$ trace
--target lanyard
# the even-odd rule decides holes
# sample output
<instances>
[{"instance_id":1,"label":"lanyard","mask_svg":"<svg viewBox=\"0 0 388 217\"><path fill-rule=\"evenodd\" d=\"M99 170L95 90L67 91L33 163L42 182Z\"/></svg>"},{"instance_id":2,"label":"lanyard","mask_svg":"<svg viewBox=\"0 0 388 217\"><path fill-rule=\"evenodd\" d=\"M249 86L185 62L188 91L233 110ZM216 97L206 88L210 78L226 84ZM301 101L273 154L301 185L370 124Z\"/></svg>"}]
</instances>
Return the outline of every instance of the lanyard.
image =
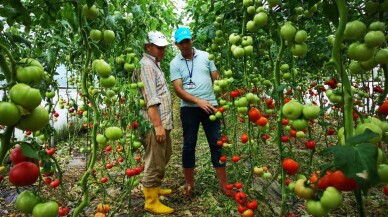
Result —
<instances>
[{"instance_id":1,"label":"lanyard","mask_svg":"<svg viewBox=\"0 0 388 217\"><path fill-rule=\"evenodd\" d=\"M190 69L187 62L186 57L185 59L184 57L185 61L189 74L190 81L188 82L192 83L193 68L194 58L194 48L193 50L192 65L191 71Z\"/></svg>"}]
</instances>

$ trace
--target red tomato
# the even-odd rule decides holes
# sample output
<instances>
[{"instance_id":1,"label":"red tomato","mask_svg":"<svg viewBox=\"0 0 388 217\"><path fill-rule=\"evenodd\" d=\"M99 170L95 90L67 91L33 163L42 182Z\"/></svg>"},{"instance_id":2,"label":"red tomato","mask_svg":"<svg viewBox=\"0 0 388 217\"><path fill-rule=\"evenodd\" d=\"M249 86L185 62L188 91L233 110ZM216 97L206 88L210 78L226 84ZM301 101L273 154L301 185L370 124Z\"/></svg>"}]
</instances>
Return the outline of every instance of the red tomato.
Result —
<instances>
[{"instance_id":1,"label":"red tomato","mask_svg":"<svg viewBox=\"0 0 388 217\"><path fill-rule=\"evenodd\" d=\"M221 137L221 141L224 143L228 142L228 137L224 135L224 136Z\"/></svg>"},{"instance_id":2,"label":"red tomato","mask_svg":"<svg viewBox=\"0 0 388 217\"><path fill-rule=\"evenodd\" d=\"M330 179L330 174L327 174L325 175L321 178L318 180L318 188L323 190L327 190L325 189L330 186L330 182L331 178Z\"/></svg>"},{"instance_id":3,"label":"red tomato","mask_svg":"<svg viewBox=\"0 0 388 217\"><path fill-rule=\"evenodd\" d=\"M249 137L248 136L248 135L244 133L245 134L242 134L241 138L241 142L244 143L248 142Z\"/></svg>"},{"instance_id":4,"label":"red tomato","mask_svg":"<svg viewBox=\"0 0 388 217\"><path fill-rule=\"evenodd\" d=\"M227 158L226 156L221 156L220 159L221 162L226 162Z\"/></svg>"},{"instance_id":5,"label":"red tomato","mask_svg":"<svg viewBox=\"0 0 388 217\"><path fill-rule=\"evenodd\" d=\"M70 208L66 207L59 207L58 215L61 216L65 216L69 214L70 210Z\"/></svg>"},{"instance_id":6,"label":"red tomato","mask_svg":"<svg viewBox=\"0 0 388 217\"><path fill-rule=\"evenodd\" d=\"M53 188L55 188L59 186L60 182L60 181L61 180L57 179L55 180L50 183L50 187Z\"/></svg>"},{"instance_id":7,"label":"red tomato","mask_svg":"<svg viewBox=\"0 0 388 217\"><path fill-rule=\"evenodd\" d=\"M43 177L43 180L46 184L50 184L52 181L52 179L48 177Z\"/></svg>"},{"instance_id":8,"label":"red tomato","mask_svg":"<svg viewBox=\"0 0 388 217\"><path fill-rule=\"evenodd\" d=\"M388 195L388 185L386 186L384 186L384 193L387 197Z\"/></svg>"},{"instance_id":9,"label":"red tomato","mask_svg":"<svg viewBox=\"0 0 388 217\"><path fill-rule=\"evenodd\" d=\"M287 172L288 175L293 175L297 173L299 168L298 163L293 160L289 158L285 158L283 161L282 165L283 169Z\"/></svg>"},{"instance_id":10,"label":"red tomato","mask_svg":"<svg viewBox=\"0 0 388 217\"><path fill-rule=\"evenodd\" d=\"M235 186L237 189L241 189L243 187L243 183L241 182L237 182L236 181Z\"/></svg>"},{"instance_id":11,"label":"red tomato","mask_svg":"<svg viewBox=\"0 0 388 217\"><path fill-rule=\"evenodd\" d=\"M101 180L101 183L104 183L108 181L108 178L106 177L102 177L104 178L101 178L100 182Z\"/></svg>"},{"instance_id":12,"label":"red tomato","mask_svg":"<svg viewBox=\"0 0 388 217\"><path fill-rule=\"evenodd\" d=\"M339 170L337 170L330 175L330 185L334 187L341 191L352 191L357 188L358 188L358 184L356 180L352 178L348 178Z\"/></svg>"},{"instance_id":13,"label":"red tomato","mask_svg":"<svg viewBox=\"0 0 388 217\"><path fill-rule=\"evenodd\" d=\"M231 91L230 94L231 97L234 98L238 97L239 96L239 92L235 91Z\"/></svg>"},{"instance_id":14,"label":"red tomato","mask_svg":"<svg viewBox=\"0 0 388 217\"><path fill-rule=\"evenodd\" d=\"M267 122L267 118L263 117L260 117L257 121L256 123L260 126L265 126L266 125L268 121Z\"/></svg>"},{"instance_id":15,"label":"red tomato","mask_svg":"<svg viewBox=\"0 0 388 217\"><path fill-rule=\"evenodd\" d=\"M247 211L247 207L242 205L243 204L239 204L238 207L238 212L242 214L246 209Z\"/></svg>"},{"instance_id":16,"label":"red tomato","mask_svg":"<svg viewBox=\"0 0 388 217\"><path fill-rule=\"evenodd\" d=\"M238 156L232 156L232 161L236 163L240 160L240 157Z\"/></svg>"},{"instance_id":17,"label":"red tomato","mask_svg":"<svg viewBox=\"0 0 388 217\"><path fill-rule=\"evenodd\" d=\"M32 184L35 183L39 176L40 171L37 165L31 162L22 162L17 164L12 167L9 174L9 178L10 182L16 186L27 186Z\"/></svg>"},{"instance_id":18,"label":"red tomato","mask_svg":"<svg viewBox=\"0 0 388 217\"><path fill-rule=\"evenodd\" d=\"M14 165L19 164L17 163L23 162L28 160L28 156L27 158L26 156L22 154L21 146L17 146L11 151L10 158L10 159Z\"/></svg>"},{"instance_id":19,"label":"red tomato","mask_svg":"<svg viewBox=\"0 0 388 217\"><path fill-rule=\"evenodd\" d=\"M274 103L273 99L267 99L266 102L267 106L269 106L273 104Z\"/></svg>"},{"instance_id":20,"label":"red tomato","mask_svg":"<svg viewBox=\"0 0 388 217\"><path fill-rule=\"evenodd\" d=\"M257 108L253 107L251 108L250 109L248 113L248 115L251 121L252 122L256 123L257 121L261 116L260 112Z\"/></svg>"},{"instance_id":21,"label":"red tomato","mask_svg":"<svg viewBox=\"0 0 388 217\"><path fill-rule=\"evenodd\" d=\"M252 209L250 210L254 210L257 209L258 205L257 201L255 200L251 200L253 201L248 201L247 204L247 208Z\"/></svg>"},{"instance_id":22,"label":"red tomato","mask_svg":"<svg viewBox=\"0 0 388 217\"><path fill-rule=\"evenodd\" d=\"M287 135L283 135L282 137L281 135L281 141L284 143L289 141L289 137Z\"/></svg>"},{"instance_id":23,"label":"red tomato","mask_svg":"<svg viewBox=\"0 0 388 217\"><path fill-rule=\"evenodd\" d=\"M306 148L309 149L314 149L315 147L315 143L312 139L311 141L306 141L305 144Z\"/></svg>"},{"instance_id":24,"label":"red tomato","mask_svg":"<svg viewBox=\"0 0 388 217\"><path fill-rule=\"evenodd\" d=\"M282 125L288 125L289 124L289 120L287 119L282 119Z\"/></svg>"},{"instance_id":25,"label":"red tomato","mask_svg":"<svg viewBox=\"0 0 388 217\"><path fill-rule=\"evenodd\" d=\"M386 100L379 106L378 111L383 115L388 115L388 100Z\"/></svg>"},{"instance_id":26,"label":"red tomato","mask_svg":"<svg viewBox=\"0 0 388 217\"><path fill-rule=\"evenodd\" d=\"M107 164L106 165L106 169L111 169L113 166L113 164L109 163Z\"/></svg>"},{"instance_id":27,"label":"red tomato","mask_svg":"<svg viewBox=\"0 0 388 217\"><path fill-rule=\"evenodd\" d=\"M330 129L327 130L327 134L329 135L333 135L335 131L335 130L330 128Z\"/></svg>"},{"instance_id":28,"label":"red tomato","mask_svg":"<svg viewBox=\"0 0 388 217\"><path fill-rule=\"evenodd\" d=\"M228 190L232 190L233 188L233 184L226 184L225 188Z\"/></svg>"},{"instance_id":29,"label":"red tomato","mask_svg":"<svg viewBox=\"0 0 388 217\"><path fill-rule=\"evenodd\" d=\"M296 135L297 131L292 129L291 131L290 129L290 134L292 137L296 137Z\"/></svg>"},{"instance_id":30,"label":"red tomato","mask_svg":"<svg viewBox=\"0 0 388 217\"><path fill-rule=\"evenodd\" d=\"M46 153L50 156L51 156L55 153L56 149L53 147L49 149L46 149Z\"/></svg>"},{"instance_id":31,"label":"red tomato","mask_svg":"<svg viewBox=\"0 0 388 217\"><path fill-rule=\"evenodd\" d=\"M243 192L237 192L235 195L235 201L240 204L241 204L245 203L247 199L247 195Z\"/></svg>"},{"instance_id":32,"label":"red tomato","mask_svg":"<svg viewBox=\"0 0 388 217\"><path fill-rule=\"evenodd\" d=\"M217 141L217 146L220 147L224 146L223 145L223 142L220 140Z\"/></svg>"}]
</instances>

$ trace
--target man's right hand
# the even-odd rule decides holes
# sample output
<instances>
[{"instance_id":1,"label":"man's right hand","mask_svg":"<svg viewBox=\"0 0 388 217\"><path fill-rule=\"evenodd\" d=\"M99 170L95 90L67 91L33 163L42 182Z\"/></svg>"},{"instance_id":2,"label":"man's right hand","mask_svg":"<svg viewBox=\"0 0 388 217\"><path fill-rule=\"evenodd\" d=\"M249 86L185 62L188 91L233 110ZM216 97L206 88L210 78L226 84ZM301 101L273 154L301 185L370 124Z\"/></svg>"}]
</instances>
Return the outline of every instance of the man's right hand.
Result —
<instances>
[{"instance_id":1,"label":"man's right hand","mask_svg":"<svg viewBox=\"0 0 388 217\"><path fill-rule=\"evenodd\" d=\"M156 140L160 143L164 142L166 139L166 132L163 126L157 126L159 127L155 127L155 132Z\"/></svg>"},{"instance_id":2,"label":"man's right hand","mask_svg":"<svg viewBox=\"0 0 388 217\"><path fill-rule=\"evenodd\" d=\"M209 114L210 114L214 113L215 107L209 102L205 100L199 99L198 99L196 103L199 107Z\"/></svg>"}]
</instances>

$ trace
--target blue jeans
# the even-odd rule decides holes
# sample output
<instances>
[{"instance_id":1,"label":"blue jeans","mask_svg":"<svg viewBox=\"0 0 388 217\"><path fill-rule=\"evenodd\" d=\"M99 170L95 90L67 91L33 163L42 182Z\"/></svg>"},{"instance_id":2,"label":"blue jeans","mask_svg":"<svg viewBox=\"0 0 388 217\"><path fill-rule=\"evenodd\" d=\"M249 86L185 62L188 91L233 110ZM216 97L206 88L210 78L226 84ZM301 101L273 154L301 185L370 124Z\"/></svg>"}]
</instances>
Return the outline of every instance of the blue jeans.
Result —
<instances>
[{"instance_id":1,"label":"blue jeans","mask_svg":"<svg viewBox=\"0 0 388 217\"><path fill-rule=\"evenodd\" d=\"M181 107L181 111L180 115L182 123L184 144L182 150L182 160L183 168L193 168L195 165L195 149L196 147L199 128L199 124L201 123L207 139L210 148L211 156L211 161L214 167L225 167L225 163L220 163L219 160L221 156L221 152L222 148L217 146L217 141L221 138L220 128L221 128L219 118L215 121L209 121L209 115L205 111L198 107Z\"/></svg>"}]
</instances>

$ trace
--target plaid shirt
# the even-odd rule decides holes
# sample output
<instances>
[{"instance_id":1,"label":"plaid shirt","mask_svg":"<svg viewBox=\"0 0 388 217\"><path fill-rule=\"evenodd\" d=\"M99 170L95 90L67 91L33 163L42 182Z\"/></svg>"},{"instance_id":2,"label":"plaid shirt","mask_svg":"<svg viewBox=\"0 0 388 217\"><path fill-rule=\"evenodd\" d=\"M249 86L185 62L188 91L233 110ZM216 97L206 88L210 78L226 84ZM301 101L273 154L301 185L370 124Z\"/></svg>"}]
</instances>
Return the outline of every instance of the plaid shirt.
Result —
<instances>
[{"instance_id":1,"label":"plaid shirt","mask_svg":"<svg viewBox=\"0 0 388 217\"><path fill-rule=\"evenodd\" d=\"M148 54L144 53L143 57L140 61L141 65L140 77L138 73L138 79L144 83L144 87L141 91L143 97L146 103L147 108L154 105L158 105L158 109L160 118L162 122L163 127L167 130L171 130L173 127L173 123L172 102L171 95L164 74L160 68L160 64L156 62L156 58ZM144 112L144 117L146 120L150 120L147 112Z\"/></svg>"}]
</instances>

